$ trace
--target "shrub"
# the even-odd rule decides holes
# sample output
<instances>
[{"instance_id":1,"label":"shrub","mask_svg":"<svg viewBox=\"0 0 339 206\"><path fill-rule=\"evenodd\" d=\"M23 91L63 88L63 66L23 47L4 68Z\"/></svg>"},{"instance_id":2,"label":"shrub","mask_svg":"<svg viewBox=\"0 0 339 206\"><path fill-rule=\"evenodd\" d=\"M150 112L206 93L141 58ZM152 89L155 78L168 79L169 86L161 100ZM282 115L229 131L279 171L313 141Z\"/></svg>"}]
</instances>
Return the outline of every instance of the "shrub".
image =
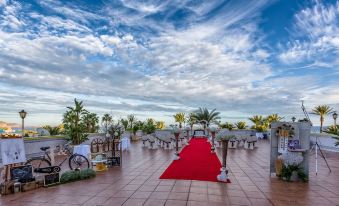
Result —
<instances>
[{"instance_id":1,"label":"shrub","mask_svg":"<svg viewBox=\"0 0 339 206\"><path fill-rule=\"evenodd\" d=\"M96 172L92 169L84 169L86 170L74 171L67 171L62 174L60 180L61 183L64 183L77 181L85 179L88 179L96 176Z\"/></svg>"}]
</instances>

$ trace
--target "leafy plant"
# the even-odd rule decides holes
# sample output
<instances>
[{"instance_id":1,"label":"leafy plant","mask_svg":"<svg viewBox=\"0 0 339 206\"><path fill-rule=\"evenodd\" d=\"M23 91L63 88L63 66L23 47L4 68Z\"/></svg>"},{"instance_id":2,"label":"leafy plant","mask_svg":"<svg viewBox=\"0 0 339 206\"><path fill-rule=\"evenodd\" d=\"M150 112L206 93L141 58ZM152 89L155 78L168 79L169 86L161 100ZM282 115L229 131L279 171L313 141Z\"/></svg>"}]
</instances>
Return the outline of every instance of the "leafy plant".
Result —
<instances>
[{"instance_id":1,"label":"leafy plant","mask_svg":"<svg viewBox=\"0 0 339 206\"><path fill-rule=\"evenodd\" d=\"M193 126L197 121L196 117L194 113L190 113L186 118L187 118L186 121L190 126L190 130L192 131L193 130Z\"/></svg>"},{"instance_id":2,"label":"leafy plant","mask_svg":"<svg viewBox=\"0 0 339 206\"><path fill-rule=\"evenodd\" d=\"M134 125L137 120L135 116L132 114L131 114L127 116L127 118L129 125L128 123L128 128L125 129L132 129Z\"/></svg>"},{"instance_id":3,"label":"leafy plant","mask_svg":"<svg viewBox=\"0 0 339 206\"><path fill-rule=\"evenodd\" d=\"M281 117L277 114L271 114L267 116L264 121L265 121L269 124L271 124L273 122L277 122L283 119L283 117Z\"/></svg>"},{"instance_id":4,"label":"leafy plant","mask_svg":"<svg viewBox=\"0 0 339 206\"><path fill-rule=\"evenodd\" d=\"M236 138L236 137L235 135L231 135L225 131L223 131L219 132L216 136L216 140L225 141L226 141Z\"/></svg>"},{"instance_id":5,"label":"leafy plant","mask_svg":"<svg viewBox=\"0 0 339 206\"><path fill-rule=\"evenodd\" d=\"M61 183L65 183L77 181L85 179L88 179L96 176L96 172L92 169L84 169L86 170L74 171L67 171L62 174L60 180Z\"/></svg>"},{"instance_id":6,"label":"leafy plant","mask_svg":"<svg viewBox=\"0 0 339 206\"><path fill-rule=\"evenodd\" d=\"M151 134L155 132L156 128L156 125L154 120L152 119L147 119L142 128L142 131L147 134Z\"/></svg>"},{"instance_id":7,"label":"leafy plant","mask_svg":"<svg viewBox=\"0 0 339 206\"><path fill-rule=\"evenodd\" d=\"M156 124L156 129L164 129L165 127L165 122L163 121L157 121Z\"/></svg>"},{"instance_id":8,"label":"leafy plant","mask_svg":"<svg viewBox=\"0 0 339 206\"><path fill-rule=\"evenodd\" d=\"M87 134L85 134L85 132L86 126L82 120L82 117L87 114L87 111L84 109L83 102L76 99L74 99L74 107L67 107L68 110L64 113L63 120L65 132L65 134L67 134L71 140L73 144L79 144L86 140L87 138Z\"/></svg>"},{"instance_id":9,"label":"leafy plant","mask_svg":"<svg viewBox=\"0 0 339 206\"><path fill-rule=\"evenodd\" d=\"M99 122L99 118L96 113L91 113L87 112L86 114L82 116L82 120L85 125L85 132L89 133L93 133L97 132L97 131L99 128L98 124Z\"/></svg>"},{"instance_id":10,"label":"leafy plant","mask_svg":"<svg viewBox=\"0 0 339 206\"><path fill-rule=\"evenodd\" d=\"M113 123L113 119L111 115L109 114L104 114L101 121L102 121L102 124L105 129L105 133L109 132L108 131L109 126Z\"/></svg>"},{"instance_id":11,"label":"leafy plant","mask_svg":"<svg viewBox=\"0 0 339 206\"><path fill-rule=\"evenodd\" d=\"M185 121L185 113L179 112L181 113L177 113L174 115L173 116L175 120L175 122L178 122L179 124L179 128L182 128L182 123L186 122Z\"/></svg>"},{"instance_id":12,"label":"leafy plant","mask_svg":"<svg viewBox=\"0 0 339 206\"><path fill-rule=\"evenodd\" d=\"M254 116L249 118L249 120L253 122L254 126L253 124L252 129L254 129L259 132L263 132L267 130L268 128L268 123L266 122L264 117L260 115L254 115Z\"/></svg>"},{"instance_id":13,"label":"leafy plant","mask_svg":"<svg viewBox=\"0 0 339 206\"><path fill-rule=\"evenodd\" d=\"M57 135L61 133L61 129L60 126L58 126L54 127L49 125L46 125L41 128L48 130L46 131L48 131L50 135Z\"/></svg>"},{"instance_id":14,"label":"leafy plant","mask_svg":"<svg viewBox=\"0 0 339 206\"><path fill-rule=\"evenodd\" d=\"M136 134L136 133L138 130L142 130L144 123L140 121L137 121L133 126L132 131L135 136Z\"/></svg>"},{"instance_id":15,"label":"leafy plant","mask_svg":"<svg viewBox=\"0 0 339 206\"><path fill-rule=\"evenodd\" d=\"M312 114L319 115L320 117L320 133L324 132L323 131L323 124L325 116L332 113L333 108L331 108L327 105L320 105L316 107L311 111L313 111Z\"/></svg>"},{"instance_id":16,"label":"leafy plant","mask_svg":"<svg viewBox=\"0 0 339 206\"><path fill-rule=\"evenodd\" d=\"M220 120L220 112L216 112L216 109L214 109L210 111L206 108L201 108L201 107L196 111L194 113L194 117L198 122L202 122L204 125L204 129L210 125L208 124L215 123L216 123L219 118Z\"/></svg>"},{"instance_id":17,"label":"leafy plant","mask_svg":"<svg viewBox=\"0 0 339 206\"><path fill-rule=\"evenodd\" d=\"M299 179L303 181L304 182L308 181L307 175L304 173L303 168L298 165L287 165L289 166L283 165L281 173L281 178L286 179L284 180L290 181L291 179L292 174L295 170L297 172Z\"/></svg>"},{"instance_id":18,"label":"leafy plant","mask_svg":"<svg viewBox=\"0 0 339 206\"><path fill-rule=\"evenodd\" d=\"M247 125L246 126L246 122L242 121L238 121L240 122L235 123L235 126L239 129L246 129Z\"/></svg>"},{"instance_id":19,"label":"leafy plant","mask_svg":"<svg viewBox=\"0 0 339 206\"><path fill-rule=\"evenodd\" d=\"M128 128L129 122L127 119L123 119L123 117L120 121L123 127L126 129Z\"/></svg>"},{"instance_id":20,"label":"leafy plant","mask_svg":"<svg viewBox=\"0 0 339 206\"><path fill-rule=\"evenodd\" d=\"M222 124L220 124L220 126L222 129L226 129L230 130L230 131L234 129L236 127L231 123L226 122Z\"/></svg>"}]
</instances>

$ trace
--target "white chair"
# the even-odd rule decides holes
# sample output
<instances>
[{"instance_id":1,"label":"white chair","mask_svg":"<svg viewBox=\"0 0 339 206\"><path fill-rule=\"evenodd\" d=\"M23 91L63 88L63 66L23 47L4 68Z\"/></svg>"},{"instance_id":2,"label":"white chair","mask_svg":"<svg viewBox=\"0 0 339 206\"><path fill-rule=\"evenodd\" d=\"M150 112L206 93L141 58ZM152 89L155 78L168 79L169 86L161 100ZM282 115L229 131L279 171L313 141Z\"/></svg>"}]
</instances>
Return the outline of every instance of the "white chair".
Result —
<instances>
[{"instance_id":1,"label":"white chair","mask_svg":"<svg viewBox=\"0 0 339 206\"><path fill-rule=\"evenodd\" d=\"M230 139L228 144L228 148L236 149L238 145L238 141L237 138L234 138Z\"/></svg>"},{"instance_id":2,"label":"white chair","mask_svg":"<svg viewBox=\"0 0 339 206\"><path fill-rule=\"evenodd\" d=\"M142 136L141 140L142 138L142 147L148 147L149 145L148 136Z\"/></svg>"},{"instance_id":3,"label":"white chair","mask_svg":"<svg viewBox=\"0 0 339 206\"><path fill-rule=\"evenodd\" d=\"M156 138L150 135L148 137L149 146L148 144L148 149L157 149L158 147L157 143L156 142Z\"/></svg>"},{"instance_id":4,"label":"white chair","mask_svg":"<svg viewBox=\"0 0 339 206\"><path fill-rule=\"evenodd\" d=\"M244 144L244 148L247 149L252 149L252 150L256 147L257 137L255 136L250 136L249 138L248 136Z\"/></svg>"}]
</instances>

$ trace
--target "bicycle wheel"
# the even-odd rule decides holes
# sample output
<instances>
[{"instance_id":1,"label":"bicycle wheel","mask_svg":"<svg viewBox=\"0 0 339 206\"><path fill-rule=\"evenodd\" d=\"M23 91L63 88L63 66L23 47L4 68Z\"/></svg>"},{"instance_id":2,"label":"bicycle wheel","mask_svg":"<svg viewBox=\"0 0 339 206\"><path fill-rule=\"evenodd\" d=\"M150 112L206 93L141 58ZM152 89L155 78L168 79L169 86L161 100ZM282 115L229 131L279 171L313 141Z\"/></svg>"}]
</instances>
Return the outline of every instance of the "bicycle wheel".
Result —
<instances>
[{"instance_id":1,"label":"bicycle wheel","mask_svg":"<svg viewBox=\"0 0 339 206\"><path fill-rule=\"evenodd\" d=\"M69 166L71 170L81 170L90 168L90 165L88 160L85 156L78 154L73 154L69 159Z\"/></svg>"},{"instance_id":2,"label":"bicycle wheel","mask_svg":"<svg viewBox=\"0 0 339 206\"><path fill-rule=\"evenodd\" d=\"M45 175L41 173L36 173L35 170L36 169L47 167L50 167L51 166L51 162L48 160L44 158L40 157L34 157L36 158L32 158L28 160L25 164L26 165L30 165L28 164L32 165L33 171L33 176L36 176Z\"/></svg>"}]
</instances>

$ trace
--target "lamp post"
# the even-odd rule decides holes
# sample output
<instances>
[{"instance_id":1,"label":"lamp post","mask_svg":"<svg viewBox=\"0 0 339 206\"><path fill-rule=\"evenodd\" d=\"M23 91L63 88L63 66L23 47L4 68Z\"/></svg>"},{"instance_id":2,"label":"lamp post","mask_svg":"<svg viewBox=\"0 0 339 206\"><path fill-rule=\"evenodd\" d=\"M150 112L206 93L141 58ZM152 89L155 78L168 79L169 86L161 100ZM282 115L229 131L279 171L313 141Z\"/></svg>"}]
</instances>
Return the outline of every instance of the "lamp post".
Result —
<instances>
[{"instance_id":1,"label":"lamp post","mask_svg":"<svg viewBox=\"0 0 339 206\"><path fill-rule=\"evenodd\" d=\"M179 160L180 159L178 150L178 146L179 136L181 131L180 128L179 129L176 125L174 128L173 126L173 132L175 137L176 143L176 145L174 157L173 159L175 160Z\"/></svg>"},{"instance_id":2,"label":"lamp post","mask_svg":"<svg viewBox=\"0 0 339 206\"><path fill-rule=\"evenodd\" d=\"M294 122L296 121L296 117L292 116L294 117L291 118L293 123Z\"/></svg>"},{"instance_id":3,"label":"lamp post","mask_svg":"<svg viewBox=\"0 0 339 206\"><path fill-rule=\"evenodd\" d=\"M332 115L332 116L334 120L334 127L335 131L337 131L336 122L336 118L337 120L338 114L337 115L336 110Z\"/></svg>"},{"instance_id":4,"label":"lamp post","mask_svg":"<svg viewBox=\"0 0 339 206\"><path fill-rule=\"evenodd\" d=\"M22 137L24 137L24 120L27 114L27 112L23 110L22 109L19 113L20 116L22 120Z\"/></svg>"},{"instance_id":5,"label":"lamp post","mask_svg":"<svg viewBox=\"0 0 339 206\"><path fill-rule=\"evenodd\" d=\"M212 137L211 144L212 144L211 149L211 153L214 153L215 151L215 146L214 142L215 136L217 129L216 127L210 127L209 130L211 133Z\"/></svg>"}]
</instances>

